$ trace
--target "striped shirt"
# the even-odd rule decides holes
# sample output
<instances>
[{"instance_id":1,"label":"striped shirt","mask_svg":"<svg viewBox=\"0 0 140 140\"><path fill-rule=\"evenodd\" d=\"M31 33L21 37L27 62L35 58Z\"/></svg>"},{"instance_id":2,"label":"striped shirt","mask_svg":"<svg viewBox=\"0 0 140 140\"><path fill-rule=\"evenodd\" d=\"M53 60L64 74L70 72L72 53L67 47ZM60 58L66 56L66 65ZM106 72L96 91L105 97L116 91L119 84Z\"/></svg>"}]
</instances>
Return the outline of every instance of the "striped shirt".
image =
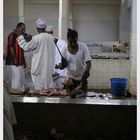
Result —
<instances>
[{"instance_id":1,"label":"striped shirt","mask_svg":"<svg viewBox=\"0 0 140 140\"><path fill-rule=\"evenodd\" d=\"M17 65L18 66L20 66L24 64L24 50L21 48L20 47L16 39L17 37L17 35L13 32L11 32L8 37L8 39L6 49L6 65L15 65L14 58L14 57L11 52L10 47L12 47L15 55L16 55Z\"/></svg>"}]
</instances>

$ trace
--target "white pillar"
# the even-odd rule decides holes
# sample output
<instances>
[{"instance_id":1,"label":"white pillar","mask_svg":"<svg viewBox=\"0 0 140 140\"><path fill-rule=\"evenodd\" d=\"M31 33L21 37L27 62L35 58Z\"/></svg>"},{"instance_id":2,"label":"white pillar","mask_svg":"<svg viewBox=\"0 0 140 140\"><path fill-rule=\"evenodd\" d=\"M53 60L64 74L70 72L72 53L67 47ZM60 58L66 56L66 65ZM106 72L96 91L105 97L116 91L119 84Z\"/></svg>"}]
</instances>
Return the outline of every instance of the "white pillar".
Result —
<instances>
[{"instance_id":1,"label":"white pillar","mask_svg":"<svg viewBox=\"0 0 140 140\"><path fill-rule=\"evenodd\" d=\"M131 30L130 45L130 59L131 63L130 76L130 92L134 95L138 94L137 93L137 47L140 47L138 46L137 45L137 35L136 37L137 31L137 16L136 18L137 11L136 13L137 5L136 0L132 0L133 4L132 2L132 6L131 10L132 12L131 16L132 14L131 19Z\"/></svg>"},{"instance_id":2,"label":"white pillar","mask_svg":"<svg viewBox=\"0 0 140 140\"><path fill-rule=\"evenodd\" d=\"M18 0L18 10L19 22L24 22L24 0Z\"/></svg>"},{"instance_id":3,"label":"white pillar","mask_svg":"<svg viewBox=\"0 0 140 140\"><path fill-rule=\"evenodd\" d=\"M71 12L70 13L71 9L71 1L69 0L59 0L59 17L58 21L59 19L59 24L58 35L59 39L63 39L66 40L67 29L69 28L69 17L71 16L69 16Z\"/></svg>"},{"instance_id":4,"label":"white pillar","mask_svg":"<svg viewBox=\"0 0 140 140\"><path fill-rule=\"evenodd\" d=\"M130 39L130 9L129 8L130 4L129 0L121 0L121 7L120 12L121 10L120 15L120 26L119 24L120 28L119 26L120 30L119 39L121 42L121 43L128 42Z\"/></svg>"}]
</instances>

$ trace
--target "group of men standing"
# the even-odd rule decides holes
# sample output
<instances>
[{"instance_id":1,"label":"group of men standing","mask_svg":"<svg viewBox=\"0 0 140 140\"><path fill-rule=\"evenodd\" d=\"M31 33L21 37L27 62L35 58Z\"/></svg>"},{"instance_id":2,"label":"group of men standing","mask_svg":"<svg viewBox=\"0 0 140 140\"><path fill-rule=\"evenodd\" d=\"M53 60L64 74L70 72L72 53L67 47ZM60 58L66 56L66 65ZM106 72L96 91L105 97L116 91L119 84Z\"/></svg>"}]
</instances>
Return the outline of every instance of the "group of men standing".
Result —
<instances>
[{"instance_id":1,"label":"group of men standing","mask_svg":"<svg viewBox=\"0 0 140 140\"><path fill-rule=\"evenodd\" d=\"M30 36L25 33L26 28L25 24L21 22L17 24L16 29L9 34L6 49L6 56L5 54L6 65L11 65L12 75L12 80L11 89L17 89L25 87L25 80L24 69L26 66L24 55L24 51L32 52L31 72L31 76L35 89L38 90L45 89L51 87L59 87L63 88L64 87L62 83L66 80L63 79L64 76L68 78L72 82L67 84L72 86L69 88L75 88L82 83L82 90L87 90L87 79L89 76L91 65L91 58L89 53L88 48L85 44L78 41L78 35L77 31L68 28L67 37L67 43L63 40L57 40L53 35L53 29L48 27L45 19L39 18L36 22L36 26L38 34L34 36Z\"/></svg>"},{"instance_id":2,"label":"group of men standing","mask_svg":"<svg viewBox=\"0 0 140 140\"><path fill-rule=\"evenodd\" d=\"M26 68L26 63L24 55L24 52L32 52L31 72L31 76L34 86L35 90L39 90L46 89L50 87L59 88L67 88L71 91L80 85L80 90L87 91L87 79L89 76L91 65L91 58L89 53L88 48L85 44L78 41L78 35L77 31L68 28L67 37L67 43L63 40L57 40L53 35L53 29L48 26L47 28L46 20L39 18L36 22L36 26L38 34L32 37L32 36L25 33L26 28L25 24L21 22L17 24L16 29L9 34L6 47L6 52L4 57L6 64L11 66L12 78L11 85L11 89L25 89L26 85L25 79L24 68ZM12 128L12 124L15 124L16 122L14 111L12 105L9 92L6 90L6 86L4 86L4 140L14 140L13 132Z\"/></svg>"}]
</instances>

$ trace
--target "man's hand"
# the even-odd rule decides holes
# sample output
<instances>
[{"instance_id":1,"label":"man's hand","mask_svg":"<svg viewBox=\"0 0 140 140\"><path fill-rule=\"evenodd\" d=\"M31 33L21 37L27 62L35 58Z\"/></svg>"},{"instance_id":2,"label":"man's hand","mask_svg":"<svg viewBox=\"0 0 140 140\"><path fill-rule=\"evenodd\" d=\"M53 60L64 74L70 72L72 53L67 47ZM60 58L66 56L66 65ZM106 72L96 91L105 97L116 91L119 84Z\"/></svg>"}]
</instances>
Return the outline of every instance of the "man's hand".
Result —
<instances>
[{"instance_id":1,"label":"man's hand","mask_svg":"<svg viewBox=\"0 0 140 140\"><path fill-rule=\"evenodd\" d=\"M66 58L62 57L61 62L61 68L59 69L63 69L67 67L68 65L68 60L67 62Z\"/></svg>"},{"instance_id":2,"label":"man's hand","mask_svg":"<svg viewBox=\"0 0 140 140\"><path fill-rule=\"evenodd\" d=\"M68 65L68 61L63 57L62 56L61 63L55 65L55 68L58 69L63 69L67 67Z\"/></svg>"},{"instance_id":3,"label":"man's hand","mask_svg":"<svg viewBox=\"0 0 140 140\"><path fill-rule=\"evenodd\" d=\"M26 33L23 34L25 40L28 42L30 42L32 39L32 35L30 35Z\"/></svg>"},{"instance_id":4,"label":"man's hand","mask_svg":"<svg viewBox=\"0 0 140 140\"><path fill-rule=\"evenodd\" d=\"M89 76L89 72L87 71L85 71L82 76L81 81L82 85L81 89L84 91L88 90L87 89L87 85L88 83L87 79Z\"/></svg>"},{"instance_id":5,"label":"man's hand","mask_svg":"<svg viewBox=\"0 0 140 140\"><path fill-rule=\"evenodd\" d=\"M83 73L81 81L83 81L89 77L90 75L88 71L84 71L84 73Z\"/></svg>"},{"instance_id":6,"label":"man's hand","mask_svg":"<svg viewBox=\"0 0 140 140\"><path fill-rule=\"evenodd\" d=\"M60 69L61 65L61 63L55 65L55 69Z\"/></svg>"}]
</instances>

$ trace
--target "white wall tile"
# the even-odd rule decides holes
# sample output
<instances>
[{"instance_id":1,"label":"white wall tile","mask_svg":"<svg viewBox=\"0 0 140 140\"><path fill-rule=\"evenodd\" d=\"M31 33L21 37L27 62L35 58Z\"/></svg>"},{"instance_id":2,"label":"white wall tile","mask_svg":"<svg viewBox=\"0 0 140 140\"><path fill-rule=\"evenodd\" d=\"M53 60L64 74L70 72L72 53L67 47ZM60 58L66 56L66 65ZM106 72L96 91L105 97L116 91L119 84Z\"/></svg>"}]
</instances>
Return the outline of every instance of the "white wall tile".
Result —
<instances>
[{"instance_id":1,"label":"white wall tile","mask_svg":"<svg viewBox=\"0 0 140 140\"><path fill-rule=\"evenodd\" d=\"M110 87L110 79L113 78L127 78L129 81L130 65L129 67L130 63L129 60L115 60L109 59L111 60L105 60L101 59L99 60L93 59L92 62L91 77L90 75L89 82L89 88L100 89L109 89ZM127 87L128 89L128 84Z\"/></svg>"}]
</instances>

